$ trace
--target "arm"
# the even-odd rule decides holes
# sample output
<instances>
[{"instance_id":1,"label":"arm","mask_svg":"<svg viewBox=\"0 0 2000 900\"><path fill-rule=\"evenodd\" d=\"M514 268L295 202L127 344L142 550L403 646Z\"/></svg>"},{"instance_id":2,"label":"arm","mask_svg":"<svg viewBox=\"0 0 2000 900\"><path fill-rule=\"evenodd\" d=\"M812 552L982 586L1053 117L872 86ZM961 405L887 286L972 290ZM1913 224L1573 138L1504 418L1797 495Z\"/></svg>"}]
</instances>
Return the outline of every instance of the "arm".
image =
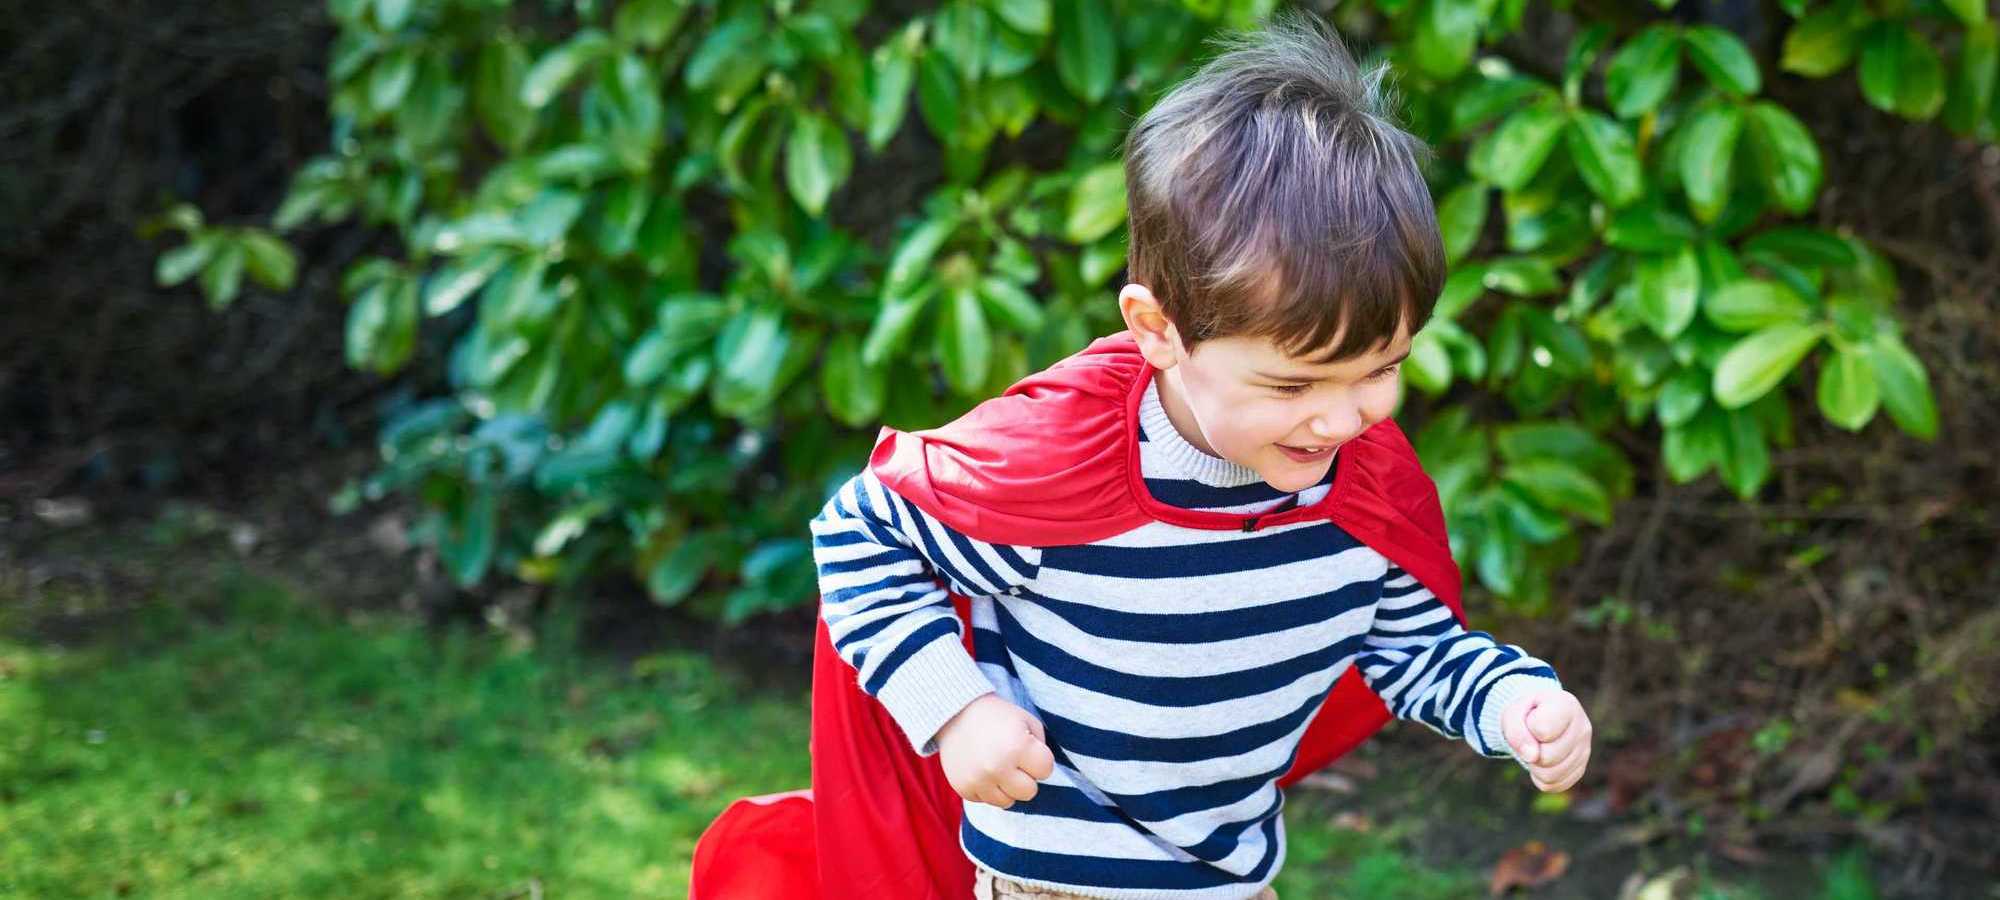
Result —
<instances>
[{"instance_id":1,"label":"arm","mask_svg":"<svg viewBox=\"0 0 2000 900\"><path fill-rule=\"evenodd\" d=\"M1447 737L1464 739L1480 755L1499 758L1514 756L1502 727L1502 714L1519 698L1562 689L1553 668L1514 645L1501 645L1485 632L1464 630L1444 604L1406 572L1391 564L1382 581L1382 595L1363 654L1355 661L1365 680L1397 717L1417 721Z\"/></svg>"},{"instance_id":2,"label":"arm","mask_svg":"<svg viewBox=\"0 0 2000 900\"><path fill-rule=\"evenodd\" d=\"M871 472L863 471L837 491L810 525L821 593L820 612L838 655L856 670L861 688L884 704L920 755L936 753L939 729L967 705L995 689L963 647L961 624L946 592L947 583L962 595L979 596L1007 590L1019 557L957 535L886 489Z\"/></svg>"}]
</instances>

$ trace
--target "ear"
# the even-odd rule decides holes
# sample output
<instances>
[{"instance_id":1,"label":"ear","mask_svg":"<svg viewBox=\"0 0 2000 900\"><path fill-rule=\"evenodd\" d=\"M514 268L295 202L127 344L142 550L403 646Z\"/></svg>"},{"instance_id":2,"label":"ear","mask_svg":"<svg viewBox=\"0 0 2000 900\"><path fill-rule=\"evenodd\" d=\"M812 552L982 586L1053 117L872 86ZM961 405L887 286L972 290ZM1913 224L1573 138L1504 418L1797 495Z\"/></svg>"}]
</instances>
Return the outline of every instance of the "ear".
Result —
<instances>
[{"instance_id":1,"label":"ear","mask_svg":"<svg viewBox=\"0 0 2000 900\"><path fill-rule=\"evenodd\" d=\"M1146 286L1128 282L1120 292L1118 300L1121 317L1136 340L1141 353L1154 368L1163 370L1170 369L1186 358L1186 352L1177 329L1165 314L1158 300Z\"/></svg>"}]
</instances>

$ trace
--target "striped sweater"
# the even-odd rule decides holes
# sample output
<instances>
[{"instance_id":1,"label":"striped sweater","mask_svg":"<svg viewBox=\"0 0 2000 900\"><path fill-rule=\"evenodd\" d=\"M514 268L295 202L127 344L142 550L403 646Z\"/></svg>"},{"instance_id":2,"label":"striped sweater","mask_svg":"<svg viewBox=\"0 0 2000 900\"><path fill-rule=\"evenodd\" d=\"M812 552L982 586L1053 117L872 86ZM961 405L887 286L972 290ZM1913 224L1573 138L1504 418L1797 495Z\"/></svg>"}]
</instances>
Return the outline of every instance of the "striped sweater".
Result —
<instances>
[{"instance_id":1,"label":"striped sweater","mask_svg":"<svg viewBox=\"0 0 2000 900\"><path fill-rule=\"evenodd\" d=\"M1252 532L1192 529L1155 521L1092 544L1037 547L989 544L961 535L894 494L866 470L838 490L811 524L825 619L835 648L924 756L936 752L938 728L974 699L992 691L1041 719L1057 764L1034 798L1003 809L968 801L960 842L973 862L1018 881L1087 896L1131 900L1221 900L1254 896L1276 876L1286 856L1279 777L1288 770L1306 726L1336 679L1354 664L1397 717L1413 720L1491 757L1509 757L1498 715L1517 695L1560 686L1550 666L1486 634L1462 629L1448 608L1408 575L1328 521L1309 521ZM1199 451L1173 430L1153 386L1148 387L1139 412L1142 476L1154 499L1186 508L1243 513L1271 512L1324 499L1334 475L1297 494L1282 494L1250 470ZM967 655L946 589L971 599L974 652Z\"/></svg>"}]
</instances>

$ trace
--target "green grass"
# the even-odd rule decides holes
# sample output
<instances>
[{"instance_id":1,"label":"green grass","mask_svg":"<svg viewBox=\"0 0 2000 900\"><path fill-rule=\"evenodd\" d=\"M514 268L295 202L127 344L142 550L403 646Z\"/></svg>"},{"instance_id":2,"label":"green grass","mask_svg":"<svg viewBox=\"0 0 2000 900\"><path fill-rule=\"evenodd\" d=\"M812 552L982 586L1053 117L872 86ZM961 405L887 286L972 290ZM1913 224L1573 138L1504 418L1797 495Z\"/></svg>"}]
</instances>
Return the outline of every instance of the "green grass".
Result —
<instances>
[{"instance_id":1,"label":"green grass","mask_svg":"<svg viewBox=\"0 0 2000 900\"><path fill-rule=\"evenodd\" d=\"M807 784L807 697L752 691L698 654L662 653L626 666L578 653L558 618L533 642L468 629L428 630L400 616L336 616L268 581L229 577L205 614L165 600L113 618L123 630L67 650L26 638L18 598L0 598L0 897L528 897L536 885L546 897L684 897L693 843L721 806L735 797ZM1439 869L1412 851L1425 816L1404 816L1364 832L1335 827L1328 799L1301 796L1288 801L1289 860L1275 887L1288 900L1336 898L1423 900L1484 896L1484 858ZM1755 897L1709 890L1707 897Z\"/></svg>"},{"instance_id":2,"label":"green grass","mask_svg":"<svg viewBox=\"0 0 2000 900\"><path fill-rule=\"evenodd\" d=\"M497 637L454 631L437 637L398 619L352 622L326 616L270 585L241 580L229 589L227 621L210 626L158 604L134 633L67 654L0 638L0 893L11 896L322 897L494 897L526 892L532 880L555 897L685 897L689 855L700 831L724 802L741 794L803 786L808 781L805 696L744 698L698 656L654 656L628 672L579 659L553 639L525 649Z\"/></svg>"}]
</instances>

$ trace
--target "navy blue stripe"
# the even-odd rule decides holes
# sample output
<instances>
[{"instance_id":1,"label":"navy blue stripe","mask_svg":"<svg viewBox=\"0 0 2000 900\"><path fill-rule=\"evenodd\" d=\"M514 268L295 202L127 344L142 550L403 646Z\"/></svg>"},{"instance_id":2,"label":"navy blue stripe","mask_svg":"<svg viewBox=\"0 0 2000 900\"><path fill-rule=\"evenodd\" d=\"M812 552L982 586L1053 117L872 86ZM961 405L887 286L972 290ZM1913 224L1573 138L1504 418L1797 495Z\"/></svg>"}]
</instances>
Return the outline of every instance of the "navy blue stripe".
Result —
<instances>
[{"instance_id":1,"label":"navy blue stripe","mask_svg":"<svg viewBox=\"0 0 2000 900\"><path fill-rule=\"evenodd\" d=\"M985 580L984 589L986 593L997 593L1006 590L1007 582L987 564L968 539L954 530L947 528L946 533L966 560Z\"/></svg>"},{"instance_id":2,"label":"navy blue stripe","mask_svg":"<svg viewBox=\"0 0 2000 900\"><path fill-rule=\"evenodd\" d=\"M1240 843L1242 833L1252 827L1258 825L1267 819L1278 815L1284 801L1282 793L1273 791L1273 796L1265 810L1250 818L1223 824L1217 828L1204 840L1192 846L1183 848L1188 854L1213 862L1219 862L1235 852Z\"/></svg>"},{"instance_id":3,"label":"navy blue stripe","mask_svg":"<svg viewBox=\"0 0 2000 900\"><path fill-rule=\"evenodd\" d=\"M903 639L875 671L863 686L864 691L872 696L878 694L883 684L906 659L942 635L958 636L956 617L943 617L919 626Z\"/></svg>"},{"instance_id":4,"label":"navy blue stripe","mask_svg":"<svg viewBox=\"0 0 2000 900\"><path fill-rule=\"evenodd\" d=\"M1276 862L1278 849L1276 816L1261 823L1266 845L1263 857L1251 871L1240 877L1211 866L1194 865L1172 860L1114 860L1083 855L1059 854L1015 848L988 837L972 826L969 818L962 820L961 839L970 854L998 872L1033 872L1036 879L1080 886L1192 891L1231 885L1255 884L1265 879Z\"/></svg>"},{"instance_id":5,"label":"navy blue stripe","mask_svg":"<svg viewBox=\"0 0 2000 900\"><path fill-rule=\"evenodd\" d=\"M1238 506L1273 501L1293 495L1275 488L1264 482L1230 487L1214 486L1190 479L1145 478L1144 482L1148 492L1158 501L1174 506L1194 509Z\"/></svg>"},{"instance_id":6,"label":"navy blue stripe","mask_svg":"<svg viewBox=\"0 0 2000 900\"><path fill-rule=\"evenodd\" d=\"M1049 741L1070 752L1104 760L1188 763L1240 755L1267 746L1285 738L1304 724L1306 720L1325 700L1324 691L1309 696L1303 704L1277 718L1214 735L1183 738L1144 737L1093 727L1043 710L1042 715Z\"/></svg>"},{"instance_id":7,"label":"navy blue stripe","mask_svg":"<svg viewBox=\"0 0 2000 900\"><path fill-rule=\"evenodd\" d=\"M1153 547L1125 547L1088 544L1046 548L1042 560L1043 569L1058 569L1090 575L1138 578L1155 578L1218 575L1260 570L1298 561L1324 557L1360 546L1358 541L1330 522L1279 531L1219 544L1173 545Z\"/></svg>"},{"instance_id":8,"label":"navy blue stripe","mask_svg":"<svg viewBox=\"0 0 2000 900\"><path fill-rule=\"evenodd\" d=\"M1283 762L1267 771L1193 787L1182 786L1143 793L1119 793L1104 791L1105 796L1127 814L1141 821L1161 822L1190 813L1223 808L1237 803L1261 790L1272 789L1273 781L1288 772L1296 757L1295 746ZM1073 761L1059 746L1051 746L1056 761L1074 771L1080 771Z\"/></svg>"},{"instance_id":9,"label":"navy blue stripe","mask_svg":"<svg viewBox=\"0 0 2000 900\"><path fill-rule=\"evenodd\" d=\"M887 615L862 625L848 632L832 643L837 652L843 652L856 641L864 641L897 621L900 617L893 615ZM829 623L829 628L838 627L833 623Z\"/></svg>"},{"instance_id":10,"label":"navy blue stripe","mask_svg":"<svg viewBox=\"0 0 2000 900\"><path fill-rule=\"evenodd\" d=\"M1036 567L1030 563L1010 546L1005 544L992 544L991 546L1002 560L1015 570L1019 580L1027 580L1034 576Z\"/></svg>"},{"instance_id":11,"label":"navy blue stripe","mask_svg":"<svg viewBox=\"0 0 2000 900\"><path fill-rule=\"evenodd\" d=\"M1257 695L1329 668L1366 647L1366 634L1353 635L1312 651L1276 663L1223 674L1192 677L1141 676L1121 672L1082 661L1033 635L1001 605L994 605L1005 644L1015 656L1057 680L1089 691L1119 697L1140 699L1149 705L1173 707L1197 706Z\"/></svg>"},{"instance_id":12,"label":"navy blue stripe","mask_svg":"<svg viewBox=\"0 0 2000 900\"><path fill-rule=\"evenodd\" d=\"M1257 636L1325 622L1351 611L1364 608L1375 601L1374 582L1354 582L1334 590L1297 599L1275 602L1246 609L1188 613L1132 613L1061 600L1024 589L1020 598L1056 615L1075 628L1092 636L1147 643L1201 643Z\"/></svg>"},{"instance_id":13,"label":"navy blue stripe","mask_svg":"<svg viewBox=\"0 0 2000 900\"><path fill-rule=\"evenodd\" d=\"M873 592L919 584L924 584L926 590L937 589L937 583L934 577L924 572L919 572L887 576L877 581L834 591L823 595L822 603L836 605ZM908 596L909 591L898 593L898 597Z\"/></svg>"}]
</instances>

